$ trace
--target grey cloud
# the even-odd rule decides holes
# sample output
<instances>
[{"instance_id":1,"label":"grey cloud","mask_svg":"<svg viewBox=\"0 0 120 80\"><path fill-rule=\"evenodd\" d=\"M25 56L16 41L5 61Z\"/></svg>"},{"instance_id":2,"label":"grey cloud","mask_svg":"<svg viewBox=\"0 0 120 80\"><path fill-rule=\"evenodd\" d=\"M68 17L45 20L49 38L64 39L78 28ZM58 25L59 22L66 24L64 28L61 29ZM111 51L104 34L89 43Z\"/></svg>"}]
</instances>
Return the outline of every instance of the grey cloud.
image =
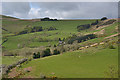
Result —
<instances>
[{"instance_id":1,"label":"grey cloud","mask_svg":"<svg viewBox=\"0 0 120 80\"><path fill-rule=\"evenodd\" d=\"M18 17L23 17L27 16L30 9L29 3L27 2L3 2L2 5L2 14L15 16Z\"/></svg>"},{"instance_id":2,"label":"grey cloud","mask_svg":"<svg viewBox=\"0 0 120 80\"><path fill-rule=\"evenodd\" d=\"M104 16L106 16L110 18L117 18L118 13L117 9L118 11L118 3L116 2L58 2L60 3L52 2L54 3L50 2L51 3L47 2L42 2L44 3L32 3L33 6L39 7L43 10L39 13L44 14L45 17L47 15L51 17L55 17L58 16L56 17L71 18L100 18ZM46 15L45 11L49 11L49 15L48 12Z\"/></svg>"},{"instance_id":3,"label":"grey cloud","mask_svg":"<svg viewBox=\"0 0 120 80\"><path fill-rule=\"evenodd\" d=\"M36 2L38 3L34 2L31 2L31 5L28 5L30 4L26 2L17 3L13 3L7 2L9 3L4 3L3 8L3 14L12 15L14 16L15 15L22 18L31 18L44 17L48 16L46 17L57 18L100 18L104 16L108 17L109 18L117 18L118 14L118 3L116 2ZM32 13L29 12L31 11L30 6L34 9Z\"/></svg>"}]
</instances>

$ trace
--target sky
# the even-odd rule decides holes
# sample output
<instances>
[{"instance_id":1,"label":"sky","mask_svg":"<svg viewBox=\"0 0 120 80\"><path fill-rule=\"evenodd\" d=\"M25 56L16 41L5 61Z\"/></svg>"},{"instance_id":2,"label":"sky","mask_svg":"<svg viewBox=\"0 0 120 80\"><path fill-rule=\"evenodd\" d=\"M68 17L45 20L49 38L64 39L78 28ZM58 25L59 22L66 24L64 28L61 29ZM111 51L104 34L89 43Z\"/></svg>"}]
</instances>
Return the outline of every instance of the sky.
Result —
<instances>
[{"instance_id":1,"label":"sky","mask_svg":"<svg viewBox=\"0 0 120 80\"><path fill-rule=\"evenodd\" d=\"M41 18L45 17L61 19L98 19L104 17L104 16L110 18L117 18L118 16L118 2L2 2L2 10L0 10L2 15L4 15L16 17L22 19L28 19Z\"/></svg>"}]
</instances>

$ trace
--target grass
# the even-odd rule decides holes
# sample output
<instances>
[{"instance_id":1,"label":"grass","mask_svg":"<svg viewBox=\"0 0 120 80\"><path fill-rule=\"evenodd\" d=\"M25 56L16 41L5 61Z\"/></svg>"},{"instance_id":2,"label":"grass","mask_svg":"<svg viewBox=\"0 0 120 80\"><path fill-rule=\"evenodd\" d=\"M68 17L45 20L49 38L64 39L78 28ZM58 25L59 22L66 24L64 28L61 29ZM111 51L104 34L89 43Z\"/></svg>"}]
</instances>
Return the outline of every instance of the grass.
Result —
<instances>
[{"instance_id":1,"label":"grass","mask_svg":"<svg viewBox=\"0 0 120 80\"><path fill-rule=\"evenodd\" d=\"M32 48L42 46L46 46L51 45L58 44L58 39L61 38L66 38L72 35L73 34L77 34L82 33L84 34L96 32L94 31L89 32L89 29L86 33L86 31L77 32L77 28L76 28L78 25L87 24L94 22L96 20L74 20L58 21L36 21L38 22L24 21L20 20L14 21L5 19L4 21L3 19L3 28L7 29L9 32L13 32L12 33L8 33L3 31L3 37L7 37L8 41L3 44L3 46L6 48L3 48L3 52L5 50L10 50L19 49L18 46L19 45L24 46L23 48L26 47L30 47ZM16 32L18 32L24 29L28 24L30 26L28 27L38 26L42 26L43 28L52 27L50 26L55 27L59 30L49 31L45 31L33 33L26 34L15 36L12 35ZM103 28L107 32L105 32L107 36L117 33L118 32L113 32L113 30L117 25L117 23L114 24L108 27ZM42 38L44 40L46 40L44 42L39 40ZM21 48L23 47L19 48L21 49ZM110 33L111 32L113 33ZM47 40L49 41L46 41Z\"/></svg>"},{"instance_id":2,"label":"grass","mask_svg":"<svg viewBox=\"0 0 120 80\"><path fill-rule=\"evenodd\" d=\"M97 30L89 31L89 28L86 32L86 30L84 30L80 32L77 31L77 26L80 25L85 24L89 24L95 21L96 20L75 20L55 21L40 21L34 22L30 21L18 20L11 20L10 21L11 17L3 17L8 19L3 19L3 28L7 29L9 31L3 31L3 41L7 39L5 38L9 39L1 46L4 46L3 51L14 53L19 53L20 55L23 54L30 58L26 53L30 54L30 52L33 52L40 51L42 47L39 46L41 46L48 47L46 46L51 45L58 44L58 39L61 38L67 38L72 35L75 34L79 35L80 34L82 33L83 35L89 33L91 33L99 31L103 29L105 29L105 32L106 36L101 37L93 39L80 43L78 44L80 45L84 45L90 43L96 43L103 41L105 37L118 33L115 30L115 29L118 24L116 23L104 28ZM109 77L104 73L107 71L109 71L109 66L114 65L116 68L117 70L118 62L118 48L115 44L115 49L104 48L103 46L93 47L91 47L85 50L79 50L71 52L65 52L64 54L51 56L43 58L37 59L31 61L27 64L23 64L21 69L27 68L28 67L32 67L32 71L29 72L22 76L20 77L26 77L31 76L36 78L37 77L41 77L41 75L50 76L56 76L59 78L100 78ZM51 31L45 31L32 33L14 36L14 33L22 31L27 26L31 27L36 26L41 26L44 28L53 27L57 28L57 30ZM23 57L17 57L3 56L2 59L2 63L8 65L12 64L21 59ZM118 38L117 37L113 37L114 40L112 41L117 41ZM17 46L19 45L20 47Z\"/></svg>"},{"instance_id":3,"label":"grass","mask_svg":"<svg viewBox=\"0 0 120 80\"><path fill-rule=\"evenodd\" d=\"M31 27L36 26L42 26L43 28L52 27L50 26L55 27L58 29L64 31L62 30L67 31L71 31L74 32L72 31L76 32L76 28L78 25L91 23L92 22L96 20L79 20L75 21L77 20L73 20L59 21L40 21L34 22L30 21L18 20L15 21L7 19L3 19L2 21L3 27L4 28L8 30L8 31L13 33L21 31L27 26Z\"/></svg>"},{"instance_id":4,"label":"grass","mask_svg":"<svg viewBox=\"0 0 120 80\"><path fill-rule=\"evenodd\" d=\"M21 59L23 58L19 56L13 57L15 56L2 56L2 64L10 65L11 64L15 63Z\"/></svg>"},{"instance_id":5,"label":"grass","mask_svg":"<svg viewBox=\"0 0 120 80\"><path fill-rule=\"evenodd\" d=\"M104 78L106 74L104 73L110 69L108 67L112 65L116 65L115 66L117 70L118 58L118 50L117 46L116 49L111 49L107 48L105 49L99 50L96 48L89 48L87 51L87 52L78 51L70 52L65 53L61 55L52 56L44 58L34 60L25 65L23 65L23 68L32 67L33 70L25 75L24 77L29 76L27 75L35 77L40 77L40 75L53 76L57 76L59 78ZM51 73L55 73L54 75ZM96 49L97 51L94 50ZM108 77L107 75L106 77Z\"/></svg>"},{"instance_id":6,"label":"grass","mask_svg":"<svg viewBox=\"0 0 120 80\"><path fill-rule=\"evenodd\" d=\"M5 36L9 36L7 37L8 39L9 40L2 45L6 48L3 49L3 51L5 50L9 50L18 49L18 44L23 45L25 45L27 47L37 47L43 45L43 46L47 46L50 44L48 43L53 44L51 43L57 44L59 38L66 38L73 34L77 33L77 29L76 28L78 25L91 23L92 22L96 20L83 20L73 21L75 20L71 21L73 20L69 21L42 21L36 22L22 21L18 21L12 22L12 19L11 21L7 20L3 20L3 27L9 31L9 32L13 32L11 34L15 32L13 31L17 31L18 32L24 29L29 22L30 27L37 26L42 26L44 28L50 27L52 26L57 28L59 30L51 31L45 31L33 33L26 34L15 36L11 36L8 34L3 34L3 38ZM39 38L41 38L45 40L48 40L49 42L41 42L40 43ZM23 26L24 24L24 28ZM51 40L53 41L50 41Z\"/></svg>"}]
</instances>

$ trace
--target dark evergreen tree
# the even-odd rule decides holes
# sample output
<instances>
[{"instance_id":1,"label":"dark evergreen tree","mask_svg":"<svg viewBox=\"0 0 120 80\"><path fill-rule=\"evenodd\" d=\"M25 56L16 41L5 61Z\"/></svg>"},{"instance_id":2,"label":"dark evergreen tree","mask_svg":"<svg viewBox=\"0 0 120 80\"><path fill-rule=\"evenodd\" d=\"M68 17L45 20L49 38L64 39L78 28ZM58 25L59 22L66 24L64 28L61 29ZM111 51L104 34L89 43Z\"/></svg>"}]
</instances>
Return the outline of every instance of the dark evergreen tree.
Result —
<instances>
[{"instance_id":1,"label":"dark evergreen tree","mask_svg":"<svg viewBox=\"0 0 120 80\"><path fill-rule=\"evenodd\" d=\"M35 52L33 55L33 59L36 59L36 55L37 56Z\"/></svg>"},{"instance_id":2,"label":"dark evergreen tree","mask_svg":"<svg viewBox=\"0 0 120 80\"><path fill-rule=\"evenodd\" d=\"M53 55L61 54L59 53L61 52L57 50L57 49L55 49Z\"/></svg>"},{"instance_id":3,"label":"dark evergreen tree","mask_svg":"<svg viewBox=\"0 0 120 80\"><path fill-rule=\"evenodd\" d=\"M39 58L40 58L40 52L38 52L36 57Z\"/></svg>"},{"instance_id":4,"label":"dark evergreen tree","mask_svg":"<svg viewBox=\"0 0 120 80\"><path fill-rule=\"evenodd\" d=\"M51 55L50 49L48 47L47 49L43 51L42 57L49 56Z\"/></svg>"}]
</instances>

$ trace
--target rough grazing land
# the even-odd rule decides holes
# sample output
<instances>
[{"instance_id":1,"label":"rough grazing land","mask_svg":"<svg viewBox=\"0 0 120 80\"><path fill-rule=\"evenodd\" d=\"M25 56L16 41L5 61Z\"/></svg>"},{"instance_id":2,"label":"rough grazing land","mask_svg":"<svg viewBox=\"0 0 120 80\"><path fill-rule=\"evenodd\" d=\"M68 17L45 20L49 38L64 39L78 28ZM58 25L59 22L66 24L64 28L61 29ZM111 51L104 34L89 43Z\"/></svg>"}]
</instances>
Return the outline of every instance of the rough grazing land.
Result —
<instances>
[{"instance_id":1,"label":"rough grazing land","mask_svg":"<svg viewBox=\"0 0 120 80\"><path fill-rule=\"evenodd\" d=\"M2 32L3 30L2 36L3 34L2 41L3 39L2 49L3 57L2 55L3 61L2 59L3 64L10 65L17 62L18 61L23 58L27 58L31 60L21 64L14 68L8 73L7 77L11 77L34 78L52 77L65 78L106 78L117 77L118 65L118 40L117 35L118 23L115 21L114 23L111 19L103 21L98 20L97 23L94 22L97 20L68 20L48 21L42 21L22 20L10 17L3 16L3 25ZM61 53L57 55L54 55L42 58L33 59L33 53L44 53L45 48L50 48L50 52L54 54L54 49L58 49ZM77 39L90 34L95 34L95 38L93 39L87 39L78 43L76 39ZM18 33L22 31L25 32L27 27L28 31L34 28L36 26L37 26L35 30L39 30L39 26L40 27L44 29L39 32L32 31L34 32L32 33L20 34L18 36ZM90 25L87 29L83 27L78 29L83 29L78 31L77 26L84 25L88 24ZM49 27L55 28L55 30L48 31ZM70 40L74 40L73 44L69 44L68 41ZM91 22L92 23L96 23L95 24L91 26ZM62 41L64 41L64 45L63 43ZM100 45L97 44L99 43Z\"/></svg>"}]
</instances>

